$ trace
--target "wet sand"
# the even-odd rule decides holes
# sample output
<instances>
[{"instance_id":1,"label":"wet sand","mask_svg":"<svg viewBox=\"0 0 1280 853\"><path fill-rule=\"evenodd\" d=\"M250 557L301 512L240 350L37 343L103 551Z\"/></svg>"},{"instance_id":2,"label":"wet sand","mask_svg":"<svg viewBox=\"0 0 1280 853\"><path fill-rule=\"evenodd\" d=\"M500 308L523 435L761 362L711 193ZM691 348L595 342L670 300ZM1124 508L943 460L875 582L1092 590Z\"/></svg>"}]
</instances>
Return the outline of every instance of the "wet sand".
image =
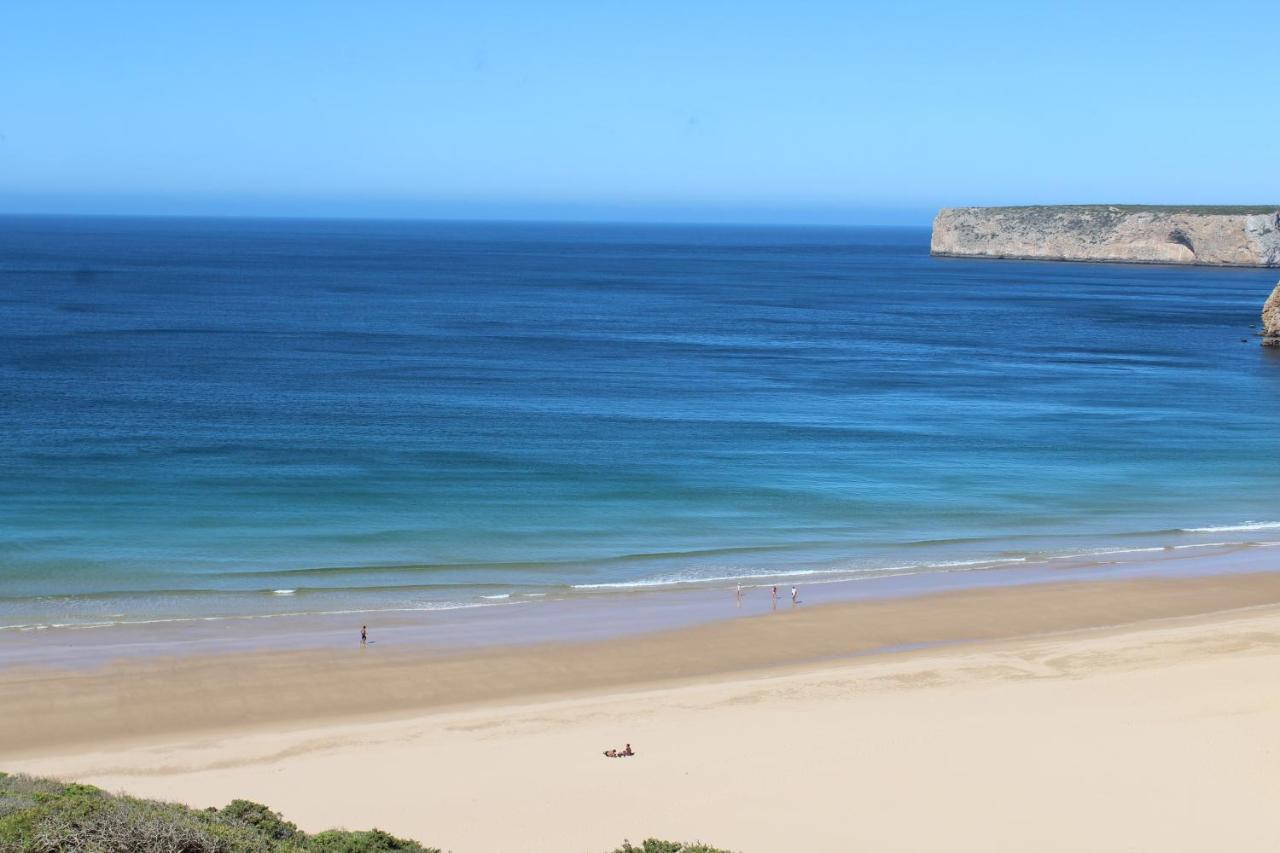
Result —
<instances>
[{"instance_id":1,"label":"wet sand","mask_svg":"<svg viewBox=\"0 0 1280 853\"><path fill-rule=\"evenodd\" d=\"M1280 603L1280 573L1258 573L1164 580L1145 579L1045 584L965 590L902 598L792 607L783 591L776 611L676 629L596 641L465 648L351 642L343 648L128 658L103 666L73 669L44 666L10 667L0 671L0 756L11 757L169 735L316 722L360 716L405 715L428 710L568 696L588 691L632 690L664 683L703 683L747 673L817 665L876 653L1094 628Z\"/></svg>"},{"instance_id":2,"label":"wet sand","mask_svg":"<svg viewBox=\"0 0 1280 853\"><path fill-rule=\"evenodd\" d=\"M455 851L600 851L648 835L701 839L743 851L816 850L1275 850L1280 841L1274 806L1280 787L1280 573L1178 580L1039 585L817 607L613 641L443 654L380 649L131 663L93 672L10 671L0 689L5 769L50 774L205 807L243 796L269 803L306 828L374 825ZM635 759L606 760L600 750L628 742L637 748ZM374 709L399 712L376 719L361 714Z\"/></svg>"},{"instance_id":3,"label":"wet sand","mask_svg":"<svg viewBox=\"0 0 1280 853\"><path fill-rule=\"evenodd\" d=\"M295 651L349 651L362 623L370 623L377 646L452 652L521 645L589 642L671 630L770 613L768 584L748 585L736 607L732 587L721 584L692 584L624 591L616 590L531 599L526 597L474 607L323 613L282 611L274 615L158 618L135 613L119 622L94 627L79 624L0 630L0 672L14 666L53 666L70 670L89 669L122 660ZM1177 579L1275 571L1280 565L1280 542L1259 543L1214 543L1062 557L1036 563L836 579L815 576L778 583L784 605L791 582L799 584L805 605L897 599L947 592L1048 583L1148 579Z\"/></svg>"}]
</instances>

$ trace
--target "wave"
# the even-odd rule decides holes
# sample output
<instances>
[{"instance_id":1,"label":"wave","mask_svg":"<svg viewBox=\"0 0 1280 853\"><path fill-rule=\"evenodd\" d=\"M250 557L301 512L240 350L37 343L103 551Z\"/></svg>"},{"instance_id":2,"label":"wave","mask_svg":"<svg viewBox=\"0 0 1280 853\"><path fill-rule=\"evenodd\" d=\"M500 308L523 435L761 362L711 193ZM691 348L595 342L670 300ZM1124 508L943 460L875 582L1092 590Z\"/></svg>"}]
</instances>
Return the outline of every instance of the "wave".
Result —
<instances>
[{"instance_id":1,"label":"wave","mask_svg":"<svg viewBox=\"0 0 1280 853\"><path fill-rule=\"evenodd\" d=\"M0 631L12 630L21 631L56 629L79 630L134 625L255 620L295 617L310 617L388 613L433 612L511 606L532 603L521 601L505 601L501 602L438 602L409 607L356 608L352 609L313 611L295 611L268 613L206 615L202 616L178 616L143 619L119 619L88 622L53 622L0 625Z\"/></svg>"},{"instance_id":2,"label":"wave","mask_svg":"<svg viewBox=\"0 0 1280 853\"><path fill-rule=\"evenodd\" d=\"M994 537L990 549L972 546L950 553L959 559L946 559L948 548L931 558L913 549L924 540L897 543L904 548L865 551L862 543L842 542L847 558L828 559L811 554L800 560L769 559L764 552L776 554L816 544L812 542L776 546L657 551L629 554L593 560L347 566L189 574L185 579L201 586L175 589L94 590L38 595L0 595L1 630L41 630L48 627L79 627L156 622L189 622L281 616L424 611L518 603L581 593L639 591L740 584L755 587L776 583L829 583L936 572L950 573L1077 561L1073 565L1106 564L1112 558L1198 549L1236 549L1276 545L1259 537L1204 534L1280 531L1280 521L1249 521L1236 524L1148 531L1134 541L1114 541L1119 534L1098 534L1099 548L1066 543L1078 536L1044 536L1043 550L1012 550L1007 543L1020 537ZM527 570L494 580L478 571L486 568ZM377 577L378 572L407 569L406 575ZM761 555L759 560L722 559L744 554ZM431 572L455 570L457 578L440 577ZM422 577L414 577L413 570L426 571ZM974 543L970 540L930 540Z\"/></svg>"},{"instance_id":3,"label":"wave","mask_svg":"<svg viewBox=\"0 0 1280 853\"><path fill-rule=\"evenodd\" d=\"M972 566L1002 564L1023 563L1028 561L1028 557L1017 557L1015 558L997 558L931 562L919 564L916 568L960 568Z\"/></svg>"},{"instance_id":4,"label":"wave","mask_svg":"<svg viewBox=\"0 0 1280 853\"><path fill-rule=\"evenodd\" d=\"M738 583L758 585L771 579L822 578L837 577L850 580L889 575L903 576L930 572L950 573L1026 565L1042 565L1057 561L1086 559L1090 560L1127 555L1148 554L1187 549L1258 547L1280 544L1269 542L1212 542L1178 545L1114 548L1100 548L1064 554L1042 553L1029 556L927 561L900 565L855 567L849 566L827 569L801 569L782 571L754 571L749 573L702 576L691 574L665 575L625 581L572 584L571 589L580 590L637 589L688 586L721 583Z\"/></svg>"},{"instance_id":5,"label":"wave","mask_svg":"<svg viewBox=\"0 0 1280 853\"><path fill-rule=\"evenodd\" d=\"M51 603L129 601L137 599L154 599L159 598L196 600L218 598L255 598L263 596L282 597L305 597L310 596L401 593L478 592L482 590L508 590L520 584L460 582L458 583L291 587L285 588L223 589L206 587L179 589L98 590L52 594L45 593L30 595L0 595L0 603L31 602Z\"/></svg>"},{"instance_id":6,"label":"wave","mask_svg":"<svg viewBox=\"0 0 1280 853\"><path fill-rule=\"evenodd\" d=\"M1177 532L1199 534L1229 532L1244 532L1280 529L1280 521L1249 521L1231 525L1212 526L1196 528L1182 528Z\"/></svg>"},{"instance_id":7,"label":"wave","mask_svg":"<svg viewBox=\"0 0 1280 853\"><path fill-rule=\"evenodd\" d=\"M589 569L600 566L667 560L696 559L794 551L809 548L848 546L848 542L837 540L824 540L790 543L783 545L766 545L631 553L579 559L535 561L505 561L438 563L396 563L337 566L318 566L274 569L246 569L215 572L217 577L286 577L351 573L388 572L440 573L452 571L523 571Z\"/></svg>"},{"instance_id":8,"label":"wave","mask_svg":"<svg viewBox=\"0 0 1280 853\"><path fill-rule=\"evenodd\" d=\"M626 581L574 584L570 588L581 590L606 589L634 589L708 584L730 582L749 582L753 585L764 585L756 582L784 578L845 576L851 579L861 576L882 576L888 574L912 574L923 570L956 571L971 570L976 568L1027 562L1027 557L1012 558L997 558L855 568L845 567L826 569L803 569L717 576L672 575Z\"/></svg>"},{"instance_id":9,"label":"wave","mask_svg":"<svg viewBox=\"0 0 1280 853\"><path fill-rule=\"evenodd\" d=\"M1030 551L998 546L1028 540L1059 543L1082 539L1098 541L1150 538L1177 535L1280 530L1280 521L1248 521L1235 524L1195 527L1073 533L1045 532L1027 533L1007 532L986 536L859 540L830 538L791 542L784 544L643 551L570 559L452 562L415 562L301 566L290 568L247 568L192 570L188 577L227 580L262 578L261 590L276 594L282 589L297 592L450 588L519 587L521 583L470 580L398 583L321 586L287 582L312 577L393 573L433 575L453 572L474 575L485 571L510 572L519 574L593 572L608 567L651 562L712 560L716 558L775 554L820 549L878 553L960 545L971 546L992 542L989 554L1031 554L1038 559L1063 558L1108 553L1129 553L1160 548L1129 547L1086 549L1068 554L1053 554L1049 551ZM148 595L178 595L251 591L247 589L218 589L208 582L204 587L136 591ZM1004 557L995 557L970 560L922 562L918 565L945 566L992 562ZM130 591L94 591L70 594L75 597L130 595ZM268 578L287 581L277 586L268 586ZM759 572L764 576L782 576L789 573Z\"/></svg>"},{"instance_id":10,"label":"wave","mask_svg":"<svg viewBox=\"0 0 1280 853\"><path fill-rule=\"evenodd\" d=\"M1121 555L1126 554L1161 552L1167 549L1167 546L1154 546L1151 547L1107 549L1105 548L1088 550L1083 552L1047 556L1046 561L1053 561Z\"/></svg>"}]
</instances>

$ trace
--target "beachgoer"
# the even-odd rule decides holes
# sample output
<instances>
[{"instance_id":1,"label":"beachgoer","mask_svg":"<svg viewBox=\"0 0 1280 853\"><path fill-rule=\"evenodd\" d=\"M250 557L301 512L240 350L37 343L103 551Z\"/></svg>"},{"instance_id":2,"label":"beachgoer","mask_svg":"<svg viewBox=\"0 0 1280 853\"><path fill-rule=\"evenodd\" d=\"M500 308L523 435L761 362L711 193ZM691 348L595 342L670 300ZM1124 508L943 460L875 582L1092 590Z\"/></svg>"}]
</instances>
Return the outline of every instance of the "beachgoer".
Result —
<instances>
[{"instance_id":1,"label":"beachgoer","mask_svg":"<svg viewBox=\"0 0 1280 853\"><path fill-rule=\"evenodd\" d=\"M360 636L362 646L367 643L367 626L362 625Z\"/></svg>"},{"instance_id":2,"label":"beachgoer","mask_svg":"<svg viewBox=\"0 0 1280 853\"><path fill-rule=\"evenodd\" d=\"M740 607L742 595L742 585L738 583L736 590L736 602Z\"/></svg>"},{"instance_id":3,"label":"beachgoer","mask_svg":"<svg viewBox=\"0 0 1280 853\"><path fill-rule=\"evenodd\" d=\"M632 756L635 754L632 749L631 745L628 742L621 754L623 756Z\"/></svg>"},{"instance_id":4,"label":"beachgoer","mask_svg":"<svg viewBox=\"0 0 1280 853\"><path fill-rule=\"evenodd\" d=\"M616 749L610 749L604 751L605 757L618 757Z\"/></svg>"},{"instance_id":5,"label":"beachgoer","mask_svg":"<svg viewBox=\"0 0 1280 853\"><path fill-rule=\"evenodd\" d=\"M793 586L791 588L791 600L793 605L798 604L798 591L797 587Z\"/></svg>"}]
</instances>

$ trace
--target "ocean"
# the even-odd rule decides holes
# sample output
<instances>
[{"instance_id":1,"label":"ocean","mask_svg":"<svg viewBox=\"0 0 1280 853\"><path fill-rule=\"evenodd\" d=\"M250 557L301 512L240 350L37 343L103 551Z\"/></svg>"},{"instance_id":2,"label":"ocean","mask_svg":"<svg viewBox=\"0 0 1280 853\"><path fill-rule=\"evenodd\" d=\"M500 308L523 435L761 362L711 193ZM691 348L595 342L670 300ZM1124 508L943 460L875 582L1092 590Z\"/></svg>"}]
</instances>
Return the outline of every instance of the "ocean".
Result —
<instances>
[{"instance_id":1,"label":"ocean","mask_svg":"<svg viewBox=\"0 0 1280 853\"><path fill-rule=\"evenodd\" d=\"M1280 353L1258 347L1255 326L1276 271L931 259L928 229L800 228L146 218L0 217L0 627L12 629L157 620L479 607L684 586L830 581L1033 566L1063 556L1097 556L1223 543L1278 542Z\"/></svg>"}]
</instances>

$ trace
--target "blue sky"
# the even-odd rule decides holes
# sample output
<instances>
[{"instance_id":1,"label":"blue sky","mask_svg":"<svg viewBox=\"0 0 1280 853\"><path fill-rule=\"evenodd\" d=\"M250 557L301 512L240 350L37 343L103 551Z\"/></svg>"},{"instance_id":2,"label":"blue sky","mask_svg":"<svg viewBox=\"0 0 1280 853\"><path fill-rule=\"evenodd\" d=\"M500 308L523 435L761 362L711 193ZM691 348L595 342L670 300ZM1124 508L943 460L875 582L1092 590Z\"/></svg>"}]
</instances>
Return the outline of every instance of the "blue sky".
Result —
<instances>
[{"instance_id":1,"label":"blue sky","mask_svg":"<svg viewBox=\"0 0 1280 853\"><path fill-rule=\"evenodd\" d=\"M0 211L782 222L925 223L939 205L1042 202L1257 203L1280 201L1274 5L1261 3L896 3L610 2L121 3L7 2L0 11Z\"/></svg>"}]
</instances>

